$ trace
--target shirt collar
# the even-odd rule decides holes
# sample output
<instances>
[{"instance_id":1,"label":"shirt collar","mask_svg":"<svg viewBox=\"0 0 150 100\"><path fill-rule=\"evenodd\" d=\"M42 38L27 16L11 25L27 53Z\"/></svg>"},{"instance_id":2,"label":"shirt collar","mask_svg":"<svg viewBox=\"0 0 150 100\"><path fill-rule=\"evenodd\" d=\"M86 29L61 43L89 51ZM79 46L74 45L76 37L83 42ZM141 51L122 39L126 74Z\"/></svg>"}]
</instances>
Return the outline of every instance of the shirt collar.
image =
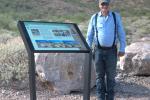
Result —
<instances>
[{"instance_id":1,"label":"shirt collar","mask_svg":"<svg viewBox=\"0 0 150 100\"><path fill-rule=\"evenodd\" d=\"M101 10L98 14L98 16L102 16ZM109 11L108 16L111 16L111 13L113 12Z\"/></svg>"}]
</instances>

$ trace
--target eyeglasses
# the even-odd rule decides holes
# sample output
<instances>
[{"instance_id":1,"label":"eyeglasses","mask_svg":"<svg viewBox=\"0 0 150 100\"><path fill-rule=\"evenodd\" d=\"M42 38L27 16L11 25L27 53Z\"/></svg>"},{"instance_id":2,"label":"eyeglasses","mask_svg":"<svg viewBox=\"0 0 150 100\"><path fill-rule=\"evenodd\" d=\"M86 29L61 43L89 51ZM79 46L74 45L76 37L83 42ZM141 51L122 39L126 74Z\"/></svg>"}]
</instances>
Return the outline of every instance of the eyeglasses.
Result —
<instances>
[{"instance_id":1,"label":"eyeglasses","mask_svg":"<svg viewBox=\"0 0 150 100\"><path fill-rule=\"evenodd\" d=\"M100 5L105 6L109 6L109 3L104 2Z\"/></svg>"}]
</instances>

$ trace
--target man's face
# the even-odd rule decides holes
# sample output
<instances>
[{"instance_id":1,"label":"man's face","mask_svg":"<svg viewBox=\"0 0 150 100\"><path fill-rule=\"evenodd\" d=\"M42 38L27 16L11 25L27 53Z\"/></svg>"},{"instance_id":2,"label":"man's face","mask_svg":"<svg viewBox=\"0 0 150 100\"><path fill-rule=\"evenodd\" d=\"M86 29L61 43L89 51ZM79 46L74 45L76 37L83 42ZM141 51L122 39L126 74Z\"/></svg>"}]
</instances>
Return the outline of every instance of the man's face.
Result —
<instances>
[{"instance_id":1,"label":"man's face","mask_svg":"<svg viewBox=\"0 0 150 100\"><path fill-rule=\"evenodd\" d=\"M107 13L109 10L109 3L103 2L104 3L99 3L99 8L100 8L102 12Z\"/></svg>"}]
</instances>

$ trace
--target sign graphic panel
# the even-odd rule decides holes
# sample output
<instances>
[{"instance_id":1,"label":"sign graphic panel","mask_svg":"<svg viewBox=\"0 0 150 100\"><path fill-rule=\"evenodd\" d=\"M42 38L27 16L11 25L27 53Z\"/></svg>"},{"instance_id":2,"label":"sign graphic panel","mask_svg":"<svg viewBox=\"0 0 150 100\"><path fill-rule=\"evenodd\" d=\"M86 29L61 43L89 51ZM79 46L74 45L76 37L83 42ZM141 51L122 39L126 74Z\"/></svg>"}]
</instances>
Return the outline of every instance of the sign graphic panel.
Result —
<instances>
[{"instance_id":1,"label":"sign graphic panel","mask_svg":"<svg viewBox=\"0 0 150 100\"><path fill-rule=\"evenodd\" d=\"M23 24L27 33L29 37L34 48L34 50L74 50L78 51L83 50L87 50L87 47L85 45L85 41L82 39L84 39L78 28L76 24L70 23L65 23L49 22L31 21L24 21Z\"/></svg>"}]
</instances>

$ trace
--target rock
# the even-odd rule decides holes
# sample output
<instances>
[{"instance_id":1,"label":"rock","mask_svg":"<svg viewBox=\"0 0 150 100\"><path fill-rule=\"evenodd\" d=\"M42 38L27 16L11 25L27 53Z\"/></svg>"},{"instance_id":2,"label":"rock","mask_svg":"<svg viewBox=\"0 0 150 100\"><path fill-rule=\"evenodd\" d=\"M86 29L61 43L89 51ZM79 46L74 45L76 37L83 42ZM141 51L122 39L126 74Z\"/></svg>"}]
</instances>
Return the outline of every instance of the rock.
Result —
<instances>
[{"instance_id":1,"label":"rock","mask_svg":"<svg viewBox=\"0 0 150 100\"><path fill-rule=\"evenodd\" d=\"M135 56L132 58L133 66L134 69L138 69L136 70L134 71L138 71L134 73L137 73L139 75L147 75L145 76L150 75L150 52L146 52L144 53L139 54L141 53L139 53Z\"/></svg>"},{"instance_id":2,"label":"rock","mask_svg":"<svg viewBox=\"0 0 150 100\"><path fill-rule=\"evenodd\" d=\"M49 87L53 90L59 93L64 94L69 93L72 91L79 91L83 89L84 82L83 84L84 71L83 69L85 65L85 62L88 63L88 61L85 61L86 54L76 53L39 53L35 53L36 69L36 71L42 82L48 82L50 86ZM92 72L91 79L91 89L95 84L95 73L93 68L92 66L91 74Z\"/></svg>"},{"instance_id":3,"label":"rock","mask_svg":"<svg viewBox=\"0 0 150 100\"><path fill-rule=\"evenodd\" d=\"M147 38L143 38L139 41L131 44L132 45L127 46L126 51L126 52L125 56L120 59L120 68L125 72L129 74L136 75L150 75L150 65L149 67L150 63L150 37L145 37Z\"/></svg>"},{"instance_id":4,"label":"rock","mask_svg":"<svg viewBox=\"0 0 150 100\"><path fill-rule=\"evenodd\" d=\"M150 38L149 37L145 37L140 40L142 41L150 41Z\"/></svg>"}]
</instances>

